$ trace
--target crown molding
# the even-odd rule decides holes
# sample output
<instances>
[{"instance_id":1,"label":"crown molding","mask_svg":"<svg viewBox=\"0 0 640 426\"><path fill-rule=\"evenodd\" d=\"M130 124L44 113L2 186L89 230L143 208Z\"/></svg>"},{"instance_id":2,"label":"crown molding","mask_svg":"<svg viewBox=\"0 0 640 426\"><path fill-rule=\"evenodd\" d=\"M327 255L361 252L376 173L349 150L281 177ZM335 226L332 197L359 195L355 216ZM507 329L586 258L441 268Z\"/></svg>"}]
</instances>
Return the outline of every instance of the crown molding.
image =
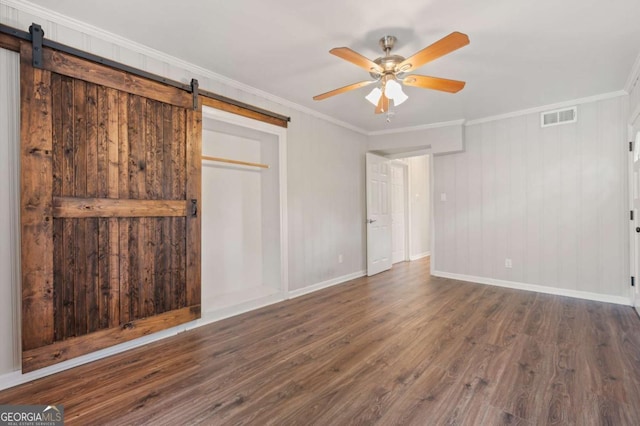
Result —
<instances>
[{"instance_id":1,"label":"crown molding","mask_svg":"<svg viewBox=\"0 0 640 426\"><path fill-rule=\"evenodd\" d=\"M479 124L526 115L572 106L620 97L629 95L626 91L622 90L619 91L611 92L562 102L535 107L503 114L466 121L465 126L469 126Z\"/></svg>"},{"instance_id":2,"label":"crown molding","mask_svg":"<svg viewBox=\"0 0 640 426\"><path fill-rule=\"evenodd\" d=\"M636 59L625 84L624 89L627 93L631 93L632 90L637 83L640 78L640 52L636 58Z\"/></svg>"},{"instance_id":3,"label":"crown molding","mask_svg":"<svg viewBox=\"0 0 640 426\"><path fill-rule=\"evenodd\" d=\"M172 65L184 70L215 81L288 108L310 115L328 122L364 135L369 134L366 130L270 93L214 72L210 70L144 45L103 29L25 0L0 0L0 4L69 28L114 44L132 51Z\"/></svg>"},{"instance_id":4,"label":"crown molding","mask_svg":"<svg viewBox=\"0 0 640 426\"><path fill-rule=\"evenodd\" d=\"M367 135L369 136L373 136L402 133L418 131L452 126L460 126L465 123L465 119L460 119L456 120L429 124L407 127L394 129L389 129L377 131L368 132Z\"/></svg>"}]
</instances>

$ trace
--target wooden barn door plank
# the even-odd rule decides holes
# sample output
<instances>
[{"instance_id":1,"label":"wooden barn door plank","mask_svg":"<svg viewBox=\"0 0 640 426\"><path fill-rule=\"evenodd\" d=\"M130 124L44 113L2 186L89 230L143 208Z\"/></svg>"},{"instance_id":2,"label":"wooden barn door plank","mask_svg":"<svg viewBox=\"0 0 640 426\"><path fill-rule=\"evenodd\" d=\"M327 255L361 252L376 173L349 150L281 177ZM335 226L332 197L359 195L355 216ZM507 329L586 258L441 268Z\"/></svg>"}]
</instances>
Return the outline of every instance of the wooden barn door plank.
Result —
<instances>
[{"instance_id":1,"label":"wooden barn door plank","mask_svg":"<svg viewBox=\"0 0 640 426\"><path fill-rule=\"evenodd\" d=\"M173 124L172 107L166 104L162 106L162 133L163 169L162 178L163 198L166 199L174 198L172 188L173 171L172 170L173 161L172 157L173 137ZM161 229L161 236L163 240L170 243L161 245L160 251L157 255L159 262L165 265L163 281L162 312L170 311L173 307L171 302L173 297L172 284L173 267L172 258L172 251L174 244L171 231L174 218L162 220Z\"/></svg>"},{"instance_id":2,"label":"wooden barn door plank","mask_svg":"<svg viewBox=\"0 0 640 426\"><path fill-rule=\"evenodd\" d=\"M107 120L106 124L107 138L107 197L111 199L117 199L119 196L119 150L120 144L119 137L120 133L119 122L119 91L112 89L106 89L106 100ZM119 270L120 272L119 231L119 218L107 218L108 238L109 244L108 251L109 261L108 284L109 292L108 299L105 301L109 315L108 324L108 328L114 327L119 324L120 316L120 304L119 300L120 290Z\"/></svg>"},{"instance_id":3,"label":"wooden barn door plank","mask_svg":"<svg viewBox=\"0 0 640 426\"><path fill-rule=\"evenodd\" d=\"M33 68L31 64L31 44L21 43L21 202L22 310L22 349L27 350L53 343L54 338L53 267L53 226L51 203L53 187L52 166L52 127L51 72Z\"/></svg>"},{"instance_id":4,"label":"wooden barn door plank","mask_svg":"<svg viewBox=\"0 0 640 426\"><path fill-rule=\"evenodd\" d=\"M120 91L178 106L185 109L193 108L191 94L177 88L152 81L117 70L60 52L44 47L43 52L44 68L50 71Z\"/></svg>"},{"instance_id":5,"label":"wooden barn door plank","mask_svg":"<svg viewBox=\"0 0 640 426\"><path fill-rule=\"evenodd\" d=\"M128 323L131 319L131 294L129 290L130 280L130 267L129 238L131 227L131 218L119 218L118 221L118 254L119 294L119 303L120 323ZM123 199L129 198L129 172L130 168L129 153L128 113L129 105L129 95L125 93L119 92L118 103L118 154L119 158L118 169L118 198Z\"/></svg>"},{"instance_id":6,"label":"wooden barn door plank","mask_svg":"<svg viewBox=\"0 0 640 426\"><path fill-rule=\"evenodd\" d=\"M53 117L52 128L52 161L53 175L52 196L61 195L63 185L64 139L62 105L62 79L60 75L53 74L51 79L52 93L52 113ZM65 333L65 329L64 314L65 310L64 287L54 286L53 290L54 306L54 340L64 339ZM62 220L57 220L53 218L53 230L54 252L60 253L64 253L64 225ZM65 269L64 262L64 255L54 256L54 277L53 282L63 282Z\"/></svg>"},{"instance_id":7,"label":"wooden barn door plank","mask_svg":"<svg viewBox=\"0 0 640 426\"><path fill-rule=\"evenodd\" d=\"M172 220L172 239L173 244L172 257L172 271L171 286L173 293L171 308L178 309L187 305L186 300L186 258L185 254L186 246L186 218L176 218ZM186 145L178 144L173 144L172 153L172 198L186 199L186 182L187 180L186 169L181 165L186 164ZM174 129L174 139L180 138L185 133L186 117L185 110L173 107L172 110Z\"/></svg>"},{"instance_id":8,"label":"wooden barn door plank","mask_svg":"<svg viewBox=\"0 0 640 426\"><path fill-rule=\"evenodd\" d=\"M200 105L197 111L193 110L187 110L186 131L187 138L186 145L186 174L187 178L186 195L187 202L192 202L192 211L187 214L186 260L187 264L186 277L186 306L199 305L201 301L200 283L201 279L201 258L200 254L201 216L202 216L200 199L202 178L201 173L202 114Z\"/></svg>"}]
</instances>

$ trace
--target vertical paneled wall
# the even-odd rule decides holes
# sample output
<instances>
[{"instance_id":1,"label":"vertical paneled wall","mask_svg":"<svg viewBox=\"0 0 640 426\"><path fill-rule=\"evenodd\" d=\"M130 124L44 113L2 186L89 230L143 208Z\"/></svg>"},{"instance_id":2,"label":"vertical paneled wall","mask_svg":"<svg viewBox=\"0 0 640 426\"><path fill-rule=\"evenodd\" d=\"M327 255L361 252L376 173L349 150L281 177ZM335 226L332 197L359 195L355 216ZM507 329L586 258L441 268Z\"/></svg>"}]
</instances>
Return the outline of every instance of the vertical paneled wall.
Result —
<instances>
[{"instance_id":1,"label":"vertical paneled wall","mask_svg":"<svg viewBox=\"0 0 640 426\"><path fill-rule=\"evenodd\" d=\"M627 157L626 144L627 96L578 105L578 123L545 128L540 127L539 113L467 126L464 153L434 157L434 197L436 270L445 272L627 298L629 294L627 227ZM505 268L505 259L511 259L512 268ZM441 194L446 194L446 201L441 201Z\"/></svg>"},{"instance_id":2,"label":"vertical paneled wall","mask_svg":"<svg viewBox=\"0 0 640 426\"><path fill-rule=\"evenodd\" d=\"M366 136L353 134L353 139L347 142L344 137L349 131L305 114L294 113L288 135L288 202L289 224L289 289L294 290L342 276L364 270L366 249L365 228L365 168ZM343 254L343 263L338 262L339 254Z\"/></svg>"},{"instance_id":3,"label":"vertical paneled wall","mask_svg":"<svg viewBox=\"0 0 640 426\"><path fill-rule=\"evenodd\" d=\"M20 368L19 298L19 287L20 283L18 261L20 254L18 236L19 161L19 136L20 132L19 113L20 106L19 79L19 54L0 48L0 216L0 285L0 343L0 373Z\"/></svg>"}]
</instances>

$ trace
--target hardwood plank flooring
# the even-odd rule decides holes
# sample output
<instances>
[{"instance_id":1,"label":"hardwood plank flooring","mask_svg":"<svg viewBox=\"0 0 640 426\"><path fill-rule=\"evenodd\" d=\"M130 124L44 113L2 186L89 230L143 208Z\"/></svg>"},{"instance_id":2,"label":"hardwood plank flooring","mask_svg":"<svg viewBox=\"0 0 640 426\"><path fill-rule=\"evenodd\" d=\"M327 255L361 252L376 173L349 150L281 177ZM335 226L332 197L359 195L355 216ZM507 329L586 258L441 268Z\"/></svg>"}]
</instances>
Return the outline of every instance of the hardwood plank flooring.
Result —
<instances>
[{"instance_id":1,"label":"hardwood plank flooring","mask_svg":"<svg viewBox=\"0 0 640 426\"><path fill-rule=\"evenodd\" d=\"M64 404L66 424L91 424L320 425L430 425L449 424L472 425L640 425L640 319L630 307L480 285L429 276L429 259L395 265L391 271L363 278L208 325L156 343L0 392L0 404Z\"/></svg>"}]
</instances>

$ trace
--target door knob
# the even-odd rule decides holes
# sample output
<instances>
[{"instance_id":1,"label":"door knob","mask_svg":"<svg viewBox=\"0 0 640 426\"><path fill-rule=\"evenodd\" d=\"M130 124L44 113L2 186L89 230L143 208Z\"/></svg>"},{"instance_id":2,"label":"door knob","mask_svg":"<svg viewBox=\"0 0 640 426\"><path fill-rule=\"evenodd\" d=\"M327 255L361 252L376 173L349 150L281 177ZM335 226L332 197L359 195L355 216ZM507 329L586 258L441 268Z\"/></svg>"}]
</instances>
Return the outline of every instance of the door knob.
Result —
<instances>
[{"instance_id":1,"label":"door knob","mask_svg":"<svg viewBox=\"0 0 640 426\"><path fill-rule=\"evenodd\" d=\"M368 223L370 224L376 222L376 220L374 219L368 219L367 222ZM637 229L639 229L638 232L640 232L640 228Z\"/></svg>"},{"instance_id":2,"label":"door knob","mask_svg":"<svg viewBox=\"0 0 640 426\"><path fill-rule=\"evenodd\" d=\"M636 232L639 233L640 233L640 227L636 227Z\"/></svg>"}]
</instances>

